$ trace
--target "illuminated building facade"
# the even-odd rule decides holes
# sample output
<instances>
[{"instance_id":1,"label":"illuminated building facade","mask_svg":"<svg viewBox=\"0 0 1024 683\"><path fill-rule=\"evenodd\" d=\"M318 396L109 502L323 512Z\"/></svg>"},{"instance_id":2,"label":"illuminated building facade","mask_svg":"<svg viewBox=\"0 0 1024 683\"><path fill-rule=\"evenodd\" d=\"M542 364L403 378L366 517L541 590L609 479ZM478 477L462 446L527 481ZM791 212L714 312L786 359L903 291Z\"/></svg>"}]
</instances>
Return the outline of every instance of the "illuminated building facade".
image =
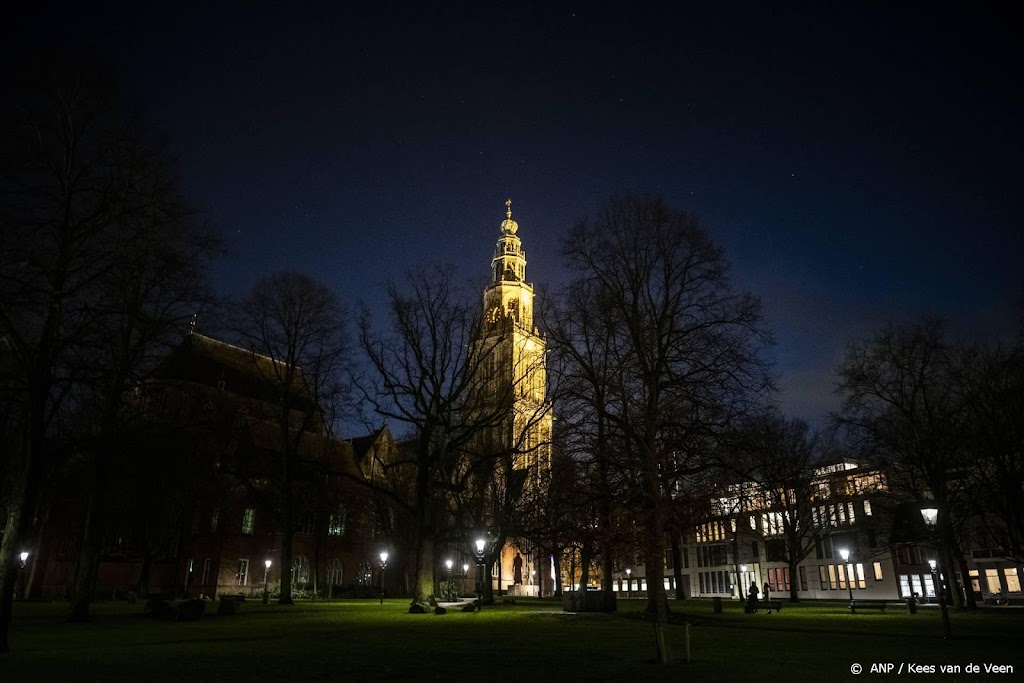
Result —
<instances>
[{"instance_id":1,"label":"illuminated building facade","mask_svg":"<svg viewBox=\"0 0 1024 683\"><path fill-rule=\"evenodd\" d=\"M491 265L491 278L483 294L484 319L481 337L477 342L487 359L482 363L491 396L508 403L508 416L500 426L485 435L484 440L492 444L491 449L508 455L505 461L513 471L497 473L507 486L515 486L512 515L522 517L536 512L543 499L550 476L550 445L553 415L546 394L546 343L534 321L535 294L533 286L526 281L526 256L518 233L519 225L512 217L511 200L506 200L506 219L500 224L500 231ZM512 585L512 593L533 595L551 593L550 559L532 548L517 548L510 545L503 549L501 558L494 570L494 578L499 588L506 590ZM525 563L519 568L524 582L514 586L514 561L518 552Z\"/></svg>"}]
</instances>

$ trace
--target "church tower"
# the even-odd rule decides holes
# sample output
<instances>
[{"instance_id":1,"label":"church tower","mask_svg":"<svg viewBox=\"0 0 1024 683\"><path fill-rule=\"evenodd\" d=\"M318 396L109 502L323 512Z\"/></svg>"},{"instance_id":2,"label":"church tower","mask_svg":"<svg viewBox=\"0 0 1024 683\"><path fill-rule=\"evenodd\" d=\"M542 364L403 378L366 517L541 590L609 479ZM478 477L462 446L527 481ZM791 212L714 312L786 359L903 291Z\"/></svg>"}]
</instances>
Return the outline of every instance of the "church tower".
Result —
<instances>
[{"instance_id":1,"label":"church tower","mask_svg":"<svg viewBox=\"0 0 1024 683\"><path fill-rule=\"evenodd\" d=\"M513 404L510 431L504 437L512 442L506 445L517 455L514 462L516 469L532 469L531 475L548 474L550 466L548 457L552 418L546 398L546 342L540 335L533 318L534 300L534 287L526 281L526 256L518 232L518 223L512 219L511 200L506 203L506 218L501 224L491 268L491 280L484 292L484 324L481 342L491 358L489 364L491 381L502 383L504 387L495 387L494 395L504 395L510 386Z\"/></svg>"},{"instance_id":2,"label":"church tower","mask_svg":"<svg viewBox=\"0 0 1024 683\"><path fill-rule=\"evenodd\" d=\"M526 281L526 256L518 233L519 225L512 217L511 200L506 200L506 219L500 224L500 231L491 265L491 277L483 295L484 321L479 345L487 360L485 364L491 395L509 401L509 415L500 428L491 432L489 437L499 450L510 454L511 472L507 472L507 481L516 483L519 493L515 506L517 514L527 516L540 513L550 479L550 446L553 415L546 394L546 343L534 323L534 287ZM550 559L539 555L535 548L506 546L500 559L505 585L513 584L513 595L539 595L549 593L552 585Z\"/></svg>"}]
</instances>

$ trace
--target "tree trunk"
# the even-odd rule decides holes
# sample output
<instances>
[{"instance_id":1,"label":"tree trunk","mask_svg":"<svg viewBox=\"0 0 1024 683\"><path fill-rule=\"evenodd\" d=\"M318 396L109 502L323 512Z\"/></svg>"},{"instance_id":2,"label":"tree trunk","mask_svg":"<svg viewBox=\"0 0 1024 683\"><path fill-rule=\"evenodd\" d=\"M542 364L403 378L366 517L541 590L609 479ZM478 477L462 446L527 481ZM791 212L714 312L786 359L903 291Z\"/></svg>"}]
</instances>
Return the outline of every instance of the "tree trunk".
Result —
<instances>
[{"instance_id":1,"label":"tree trunk","mask_svg":"<svg viewBox=\"0 0 1024 683\"><path fill-rule=\"evenodd\" d=\"M581 549L579 591L585 592L588 586L590 577L590 567L592 563L593 547L592 541L589 536L584 539Z\"/></svg>"},{"instance_id":2,"label":"tree trunk","mask_svg":"<svg viewBox=\"0 0 1024 683\"><path fill-rule=\"evenodd\" d=\"M560 549L555 549L552 555L553 555L555 572L555 580L554 593L555 597L561 597L563 591L562 572L562 553Z\"/></svg>"},{"instance_id":3,"label":"tree trunk","mask_svg":"<svg viewBox=\"0 0 1024 683\"><path fill-rule=\"evenodd\" d=\"M675 585L675 600L681 600L686 599L683 583L682 562L682 549L678 532L671 533L671 549L673 560L673 574Z\"/></svg>"},{"instance_id":4,"label":"tree trunk","mask_svg":"<svg viewBox=\"0 0 1024 683\"><path fill-rule=\"evenodd\" d=\"M35 390L30 400L29 419L29 435L23 451L25 455L21 468L16 470L11 479L7 509L8 516L0 546L0 653L9 652L9 632L13 597L20 567L19 547L31 527L40 492L39 482L41 475L45 444L45 428L44 409L48 395L50 383L45 382L45 391Z\"/></svg>"},{"instance_id":5,"label":"tree trunk","mask_svg":"<svg viewBox=\"0 0 1024 683\"><path fill-rule=\"evenodd\" d=\"M68 617L69 622L88 622L90 618L90 605L95 589L103 541L103 505L107 496L105 454L97 451L94 455L95 461L92 468L92 479L81 540Z\"/></svg>"},{"instance_id":6,"label":"tree trunk","mask_svg":"<svg viewBox=\"0 0 1024 683\"><path fill-rule=\"evenodd\" d=\"M967 609L972 610L978 609L978 607L974 592L971 586L969 568L963 554L958 552L957 555L957 562L959 567L962 585L954 586L956 590L964 595L965 605Z\"/></svg>"},{"instance_id":7,"label":"tree trunk","mask_svg":"<svg viewBox=\"0 0 1024 683\"><path fill-rule=\"evenodd\" d=\"M413 593L412 604L421 603L428 603L433 594L434 588L434 540L432 534L421 528L420 537L416 554L416 575Z\"/></svg>"}]
</instances>

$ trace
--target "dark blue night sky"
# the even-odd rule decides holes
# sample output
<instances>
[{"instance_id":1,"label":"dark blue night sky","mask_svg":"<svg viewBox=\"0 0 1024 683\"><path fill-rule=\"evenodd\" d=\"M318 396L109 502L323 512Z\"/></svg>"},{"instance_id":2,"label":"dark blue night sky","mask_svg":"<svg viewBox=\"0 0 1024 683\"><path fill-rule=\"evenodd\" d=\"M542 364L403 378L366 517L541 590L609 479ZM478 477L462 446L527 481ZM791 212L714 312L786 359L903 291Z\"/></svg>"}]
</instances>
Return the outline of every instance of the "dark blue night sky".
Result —
<instances>
[{"instance_id":1,"label":"dark blue night sky","mask_svg":"<svg viewBox=\"0 0 1024 683\"><path fill-rule=\"evenodd\" d=\"M49 44L88 43L138 93L150 120L170 137L190 196L224 237L230 253L216 265L215 282L221 293L239 293L260 276L281 268L306 271L327 281L350 304L380 301L378 284L421 261L454 261L467 279L484 279L509 195L529 259L528 280L555 288L561 279L559 241L569 227L613 193L638 191L663 195L673 205L696 213L733 260L735 282L761 296L778 344L774 351L784 410L817 423L838 404L832 394L833 372L846 345L887 321L911 321L926 313L949 318L954 335L987 338L1016 331L1024 285L1020 60L1017 47L1022 25L996 9L929 3L663 3L174 3L70 10L57 5L24 11L4 28L8 68Z\"/></svg>"}]
</instances>

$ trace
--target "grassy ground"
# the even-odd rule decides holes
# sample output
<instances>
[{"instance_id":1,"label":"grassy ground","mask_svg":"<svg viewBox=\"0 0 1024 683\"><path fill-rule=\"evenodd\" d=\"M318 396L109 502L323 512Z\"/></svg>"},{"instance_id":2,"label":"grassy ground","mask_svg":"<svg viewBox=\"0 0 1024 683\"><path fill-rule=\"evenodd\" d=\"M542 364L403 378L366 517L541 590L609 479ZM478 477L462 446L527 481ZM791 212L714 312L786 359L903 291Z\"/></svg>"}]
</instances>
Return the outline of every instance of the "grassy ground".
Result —
<instances>
[{"instance_id":1,"label":"grassy ground","mask_svg":"<svg viewBox=\"0 0 1024 683\"><path fill-rule=\"evenodd\" d=\"M916 675L919 680L1012 680L1024 674L1024 608L997 608L951 613L954 639L944 641L938 609L923 607L916 616L900 612L849 615L842 603L786 605L781 613L744 615L738 603L726 603L723 614L713 614L710 601L696 600L673 604L675 625L668 627L676 663L664 668L653 664L653 627L641 618L641 601L621 601L619 614L564 614L556 602L520 599L517 605L499 605L478 613L408 615L406 600L305 603L287 607L246 602L237 616L206 616L195 622L158 621L141 617L142 604L101 603L94 606L94 620L88 624L64 623L62 603L17 603L12 630L12 653L0 657L0 681L59 680L400 680L416 678L470 681L629 680L816 680L852 679L851 666L858 662L869 677L871 664L909 665L960 665L961 674ZM965 674L965 664L1012 664L1013 674ZM685 664L685 639L689 630L691 661Z\"/></svg>"}]
</instances>

